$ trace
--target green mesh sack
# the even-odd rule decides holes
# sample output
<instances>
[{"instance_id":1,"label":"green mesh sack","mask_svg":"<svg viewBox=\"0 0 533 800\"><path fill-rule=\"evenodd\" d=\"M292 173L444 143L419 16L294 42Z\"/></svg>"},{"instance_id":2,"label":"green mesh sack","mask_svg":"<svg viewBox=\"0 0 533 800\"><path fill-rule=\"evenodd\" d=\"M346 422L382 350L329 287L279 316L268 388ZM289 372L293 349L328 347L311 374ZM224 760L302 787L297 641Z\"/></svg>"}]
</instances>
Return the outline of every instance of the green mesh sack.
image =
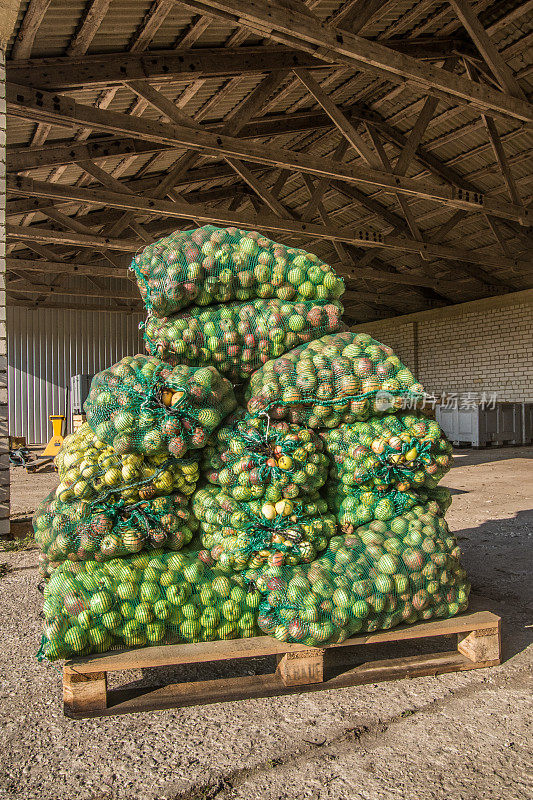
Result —
<instances>
[{"instance_id":1,"label":"green mesh sack","mask_svg":"<svg viewBox=\"0 0 533 800\"><path fill-rule=\"evenodd\" d=\"M389 487L384 490L356 488L349 489L341 484L330 481L326 487L325 495L329 511L334 515L339 525L343 526L348 525L357 527L373 520L388 521L419 504L434 500L443 514L451 502L451 496L448 489L441 487L430 489L409 490L402 492L393 487Z\"/></svg>"},{"instance_id":2,"label":"green mesh sack","mask_svg":"<svg viewBox=\"0 0 533 800\"><path fill-rule=\"evenodd\" d=\"M41 574L47 578L60 563L66 560L73 562L90 560L101 561L138 552L144 549L163 547L167 550L176 551L189 544L198 528L198 523L189 510L189 497L179 493L150 500L143 500L128 505L122 500L116 503L89 503L81 499L63 504L52 492L37 508L32 521L36 541L42 551L39 558Z\"/></svg>"},{"instance_id":3,"label":"green mesh sack","mask_svg":"<svg viewBox=\"0 0 533 800\"><path fill-rule=\"evenodd\" d=\"M99 373L93 378L89 394L84 406L89 424L99 438L111 445L118 454L137 453L143 455L155 455L164 454L182 458L189 450L203 448L210 434L237 405L231 384L212 367L192 368L182 365L173 367L157 358L138 355L124 358L113 366Z\"/></svg>"},{"instance_id":4,"label":"green mesh sack","mask_svg":"<svg viewBox=\"0 0 533 800\"><path fill-rule=\"evenodd\" d=\"M275 360L269 361L252 375L246 395L248 411L253 415L264 411L273 419L287 419L293 423L315 428L333 428L342 423L352 424L392 410L399 410L406 401L414 400L423 389L390 348L376 341L369 334L348 331L326 336L296 348Z\"/></svg>"},{"instance_id":5,"label":"green mesh sack","mask_svg":"<svg viewBox=\"0 0 533 800\"><path fill-rule=\"evenodd\" d=\"M173 364L180 363L196 366L212 365L235 381L249 378L251 373L271 358L275 358L296 346L340 329L343 307L337 302L290 302L278 300L254 300L243 304L232 303L205 308L189 307L187 312L162 319L154 316L149 316L145 326L144 335L147 351Z\"/></svg>"},{"instance_id":6,"label":"green mesh sack","mask_svg":"<svg viewBox=\"0 0 533 800\"><path fill-rule=\"evenodd\" d=\"M258 567L267 564L278 565L312 561L318 553L326 548L329 540L336 532L335 518L327 512L327 503L317 494L299 498L297 503L284 499L276 503L257 501L240 504L218 487L211 486L198 490L193 497L193 512L199 521L203 545L219 568L229 572Z\"/></svg>"},{"instance_id":7,"label":"green mesh sack","mask_svg":"<svg viewBox=\"0 0 533 800\"><path fill-rule=\"evenodd\" d=\"M200 306L259 298L267 299L274 298L285 301L324 301L337 299L344 293L344 284L331 268L315 255L302 249L279 244L254 231L243 231L233 227L223 228L208 225L187 231L177 231L147 246L133 258L131 268L134 272L142 298L150 314L163 317L193 304Z\"/></svg>"},{"instance_id":8,"label":"green mesh sack","mask_svg":"<svg viewBox=\"0 0 533 800\"><path fill-rule=\"evenodd\" d=\"M109 649L171 643L183 643L253 637L260 633L256 624L260 593L241 575L226 575L208 567L193 550L171 553L159 551L146 552L101 563L93 561L74 563L66 561L56 570L45 586L43 610L45 622L38 658L52 660L103 652Z\"/></svg>"},{"instance_id":9,"label":"green mesh sack","mask_svg":"<svg viewBox=\"0 0 533 800\"><path fill-rule=\"evenodd\" d=\"M274 502L284 498L293 499L322 488L328 475L329 459L324 453L324 445L320 437L310 429L282 422L270 422L266 416L247 417L229 426L223 425L215 434L216 446L206 448L202 454L202 473L209 482L221 486L226 493L238 501L249 501L264 498Z\"/></svg>"},{"instance_id":10,"label":"green mesh sack","mask_svg":"<svg viewBox=\"0 0 533 800\"><path fill-rule=\"evenodd\" d=\"M347 495L352 494L354 487L366 491L385 491L392 486L401 492L422 487L433 488L450 468L452 447L446 438L437 422L419 415L399 414L347 425L342 425L335 429L325 431L322 435L326 450L331 459L331 469L330 476Z\"/></svg>"},{"instance_id":11,"label":"green mesh sack","mask_svg":"<svg viewBox=\"0 0 533 800\"><path fill-rule=\"evenodd\" d=\"M367 632L391 628L399 624L454 616L467 608L470 586L459 560L460 550L444 519L424 506L419 505L387 522L374 521L347 534L332 539L326 552L311 564L280 568L269 567L257 572L249 571L245 575L263 594L258 617L258 624L262 631L282 641L301 642L310 646L319 646L327 642L339 642L360 631Z\"/></svg>"},{"instance_id":12,"label":"green mesh sack","mask_svg":"<svg viewBox=\"0 0 533 800\"><path fill-rule=\"evenodd\" d=\"M55 461L60 481L54 495L62 504L80 500L89 502L132 503L178 492L188 495L192 494L199 478L199 466L197 458L178 459L160 454L150 457L133 453L120 455L110 446L98 438L85 422L75 433L66 437Z\"/></svg>"}]
</instances>

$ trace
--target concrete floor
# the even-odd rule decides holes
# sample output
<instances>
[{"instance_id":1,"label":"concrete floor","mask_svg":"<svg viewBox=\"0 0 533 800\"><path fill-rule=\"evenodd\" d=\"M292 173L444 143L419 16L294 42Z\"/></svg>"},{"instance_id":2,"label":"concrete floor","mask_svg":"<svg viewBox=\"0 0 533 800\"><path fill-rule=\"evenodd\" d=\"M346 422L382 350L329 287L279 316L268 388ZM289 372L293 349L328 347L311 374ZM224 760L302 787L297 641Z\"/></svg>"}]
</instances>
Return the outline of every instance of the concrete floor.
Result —
<instances>
[{"instance_id":1,"label":"concrete floor","mask_svg":"<svg viewBox=\"0 0 533 800\"><path fill-rule=\"evenodd\" d=\"M35 661L41 626L36 551L0 552L0 559L14 569L0 580L0 615L3 646L0 651L2 722L0 729L0 799L57 800L333 800L529 800L531 787L532 658L533 588L530 576L533 537L533 448L509 448L498 450L458 451L455 466L443 482L454 491L454 502L447 518L457 533L476 594L483 596L486 607L503 617L504 664L497 668L309 694L76 722L63 717L61 706L61 675L57 666ZM13 514L21 534L34 507L55 484L55 473L29 476L19 468L13 471Z\"/></svg>"}]
</instances>

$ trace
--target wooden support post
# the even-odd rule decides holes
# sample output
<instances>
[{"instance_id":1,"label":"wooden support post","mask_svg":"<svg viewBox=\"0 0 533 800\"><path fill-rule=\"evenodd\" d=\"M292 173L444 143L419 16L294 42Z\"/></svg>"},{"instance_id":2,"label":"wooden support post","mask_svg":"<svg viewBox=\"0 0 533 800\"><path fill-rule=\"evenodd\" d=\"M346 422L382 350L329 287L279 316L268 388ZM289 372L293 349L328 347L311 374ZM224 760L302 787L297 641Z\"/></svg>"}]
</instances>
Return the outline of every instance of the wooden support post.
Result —
<instances>
[{"instance_id":1,"label":"wooden support post","mask_svg":"<svg viewBox=\"0 0 533 800\"><path fill-rule=\"evenodd\" d=\"M474 663L485 662L490 662L486 665L491 665L500 663L501 657L501 647L500 626L499 623L497 627L479 630L468 633L462 633L458 634L458 651L469 659Z\"/></svg>"},{"instance_id":2,"label":"wooden support post","mask_svg":"<svg viewBox=\"0 0 533 800\"><path fill-rule=\"evenodd\" d=\"M65 713L72 712L78 712L101 711L107 709L107 672L84 673L78 672L65 664L63 671L63 697Z\"/></svg>"},{"instance_id":3,"label":"wooden support post","mask_svg":"<svg viewBox=\"0 0 533 800\"><path fill-rule=\"evenodd\" d=\"M285 653L278 663L277 670L285 686L295 686L316 683L322 683L324 679L323 666L325 649L310 649L305 651L289 652Z\"/></svg>"}]
</instances>

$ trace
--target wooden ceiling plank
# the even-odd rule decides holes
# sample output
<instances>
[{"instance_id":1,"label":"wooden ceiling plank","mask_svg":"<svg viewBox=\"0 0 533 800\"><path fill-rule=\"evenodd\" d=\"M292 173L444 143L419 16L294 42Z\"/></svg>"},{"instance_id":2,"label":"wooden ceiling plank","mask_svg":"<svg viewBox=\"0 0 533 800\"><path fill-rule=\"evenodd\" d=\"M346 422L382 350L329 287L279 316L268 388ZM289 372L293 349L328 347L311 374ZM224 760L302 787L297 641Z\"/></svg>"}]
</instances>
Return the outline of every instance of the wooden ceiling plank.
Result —
<instances>
[{"instance_id":1,"label":"wooden ceiling plank","mask_svg":"<svg viewBox=\"0 0 533 800\"><path fill-rule=\"evenodd\" d=\"M328 20L329 24L348 30L355 34L359 33L383 6L383 0L352 0L346 4Z\"/></svg>"}]
</instances>

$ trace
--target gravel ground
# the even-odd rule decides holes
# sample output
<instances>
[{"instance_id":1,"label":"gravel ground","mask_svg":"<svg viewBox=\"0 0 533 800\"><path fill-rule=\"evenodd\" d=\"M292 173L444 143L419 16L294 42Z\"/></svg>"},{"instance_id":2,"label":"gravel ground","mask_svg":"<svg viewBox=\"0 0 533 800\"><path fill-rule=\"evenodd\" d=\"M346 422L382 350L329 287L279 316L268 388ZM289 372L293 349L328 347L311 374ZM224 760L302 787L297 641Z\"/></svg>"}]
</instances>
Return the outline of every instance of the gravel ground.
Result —
<instances>
[{"instance_id":1,"label":"gravel ground","mask_svg":"<svg viewBox=\"0 0 533 800\"><path fill-rule=\"evenodd\" d=\"M3 635L0 664L3 723L0 727L0 800L268 800L529 800L531 784L531 689L533 588L528 573L532 551L533 513L530 509L533 448L509 448L493 451L458 451L456 465L443 482L454 490L454 502L449 514L450 525L457 533L475 590L503 619L504 663L498 668L269 699L82 721L65 719L61 707L61 676L59 667L35 661L41 626L35 550L0 553L0 561L10 564L13 570L0 579L0 622ZM31 476L19 468L13 471L13 512L19 536L27 529L27 517L56 482L54 472Z\"/></svg>"}]
</instances>

